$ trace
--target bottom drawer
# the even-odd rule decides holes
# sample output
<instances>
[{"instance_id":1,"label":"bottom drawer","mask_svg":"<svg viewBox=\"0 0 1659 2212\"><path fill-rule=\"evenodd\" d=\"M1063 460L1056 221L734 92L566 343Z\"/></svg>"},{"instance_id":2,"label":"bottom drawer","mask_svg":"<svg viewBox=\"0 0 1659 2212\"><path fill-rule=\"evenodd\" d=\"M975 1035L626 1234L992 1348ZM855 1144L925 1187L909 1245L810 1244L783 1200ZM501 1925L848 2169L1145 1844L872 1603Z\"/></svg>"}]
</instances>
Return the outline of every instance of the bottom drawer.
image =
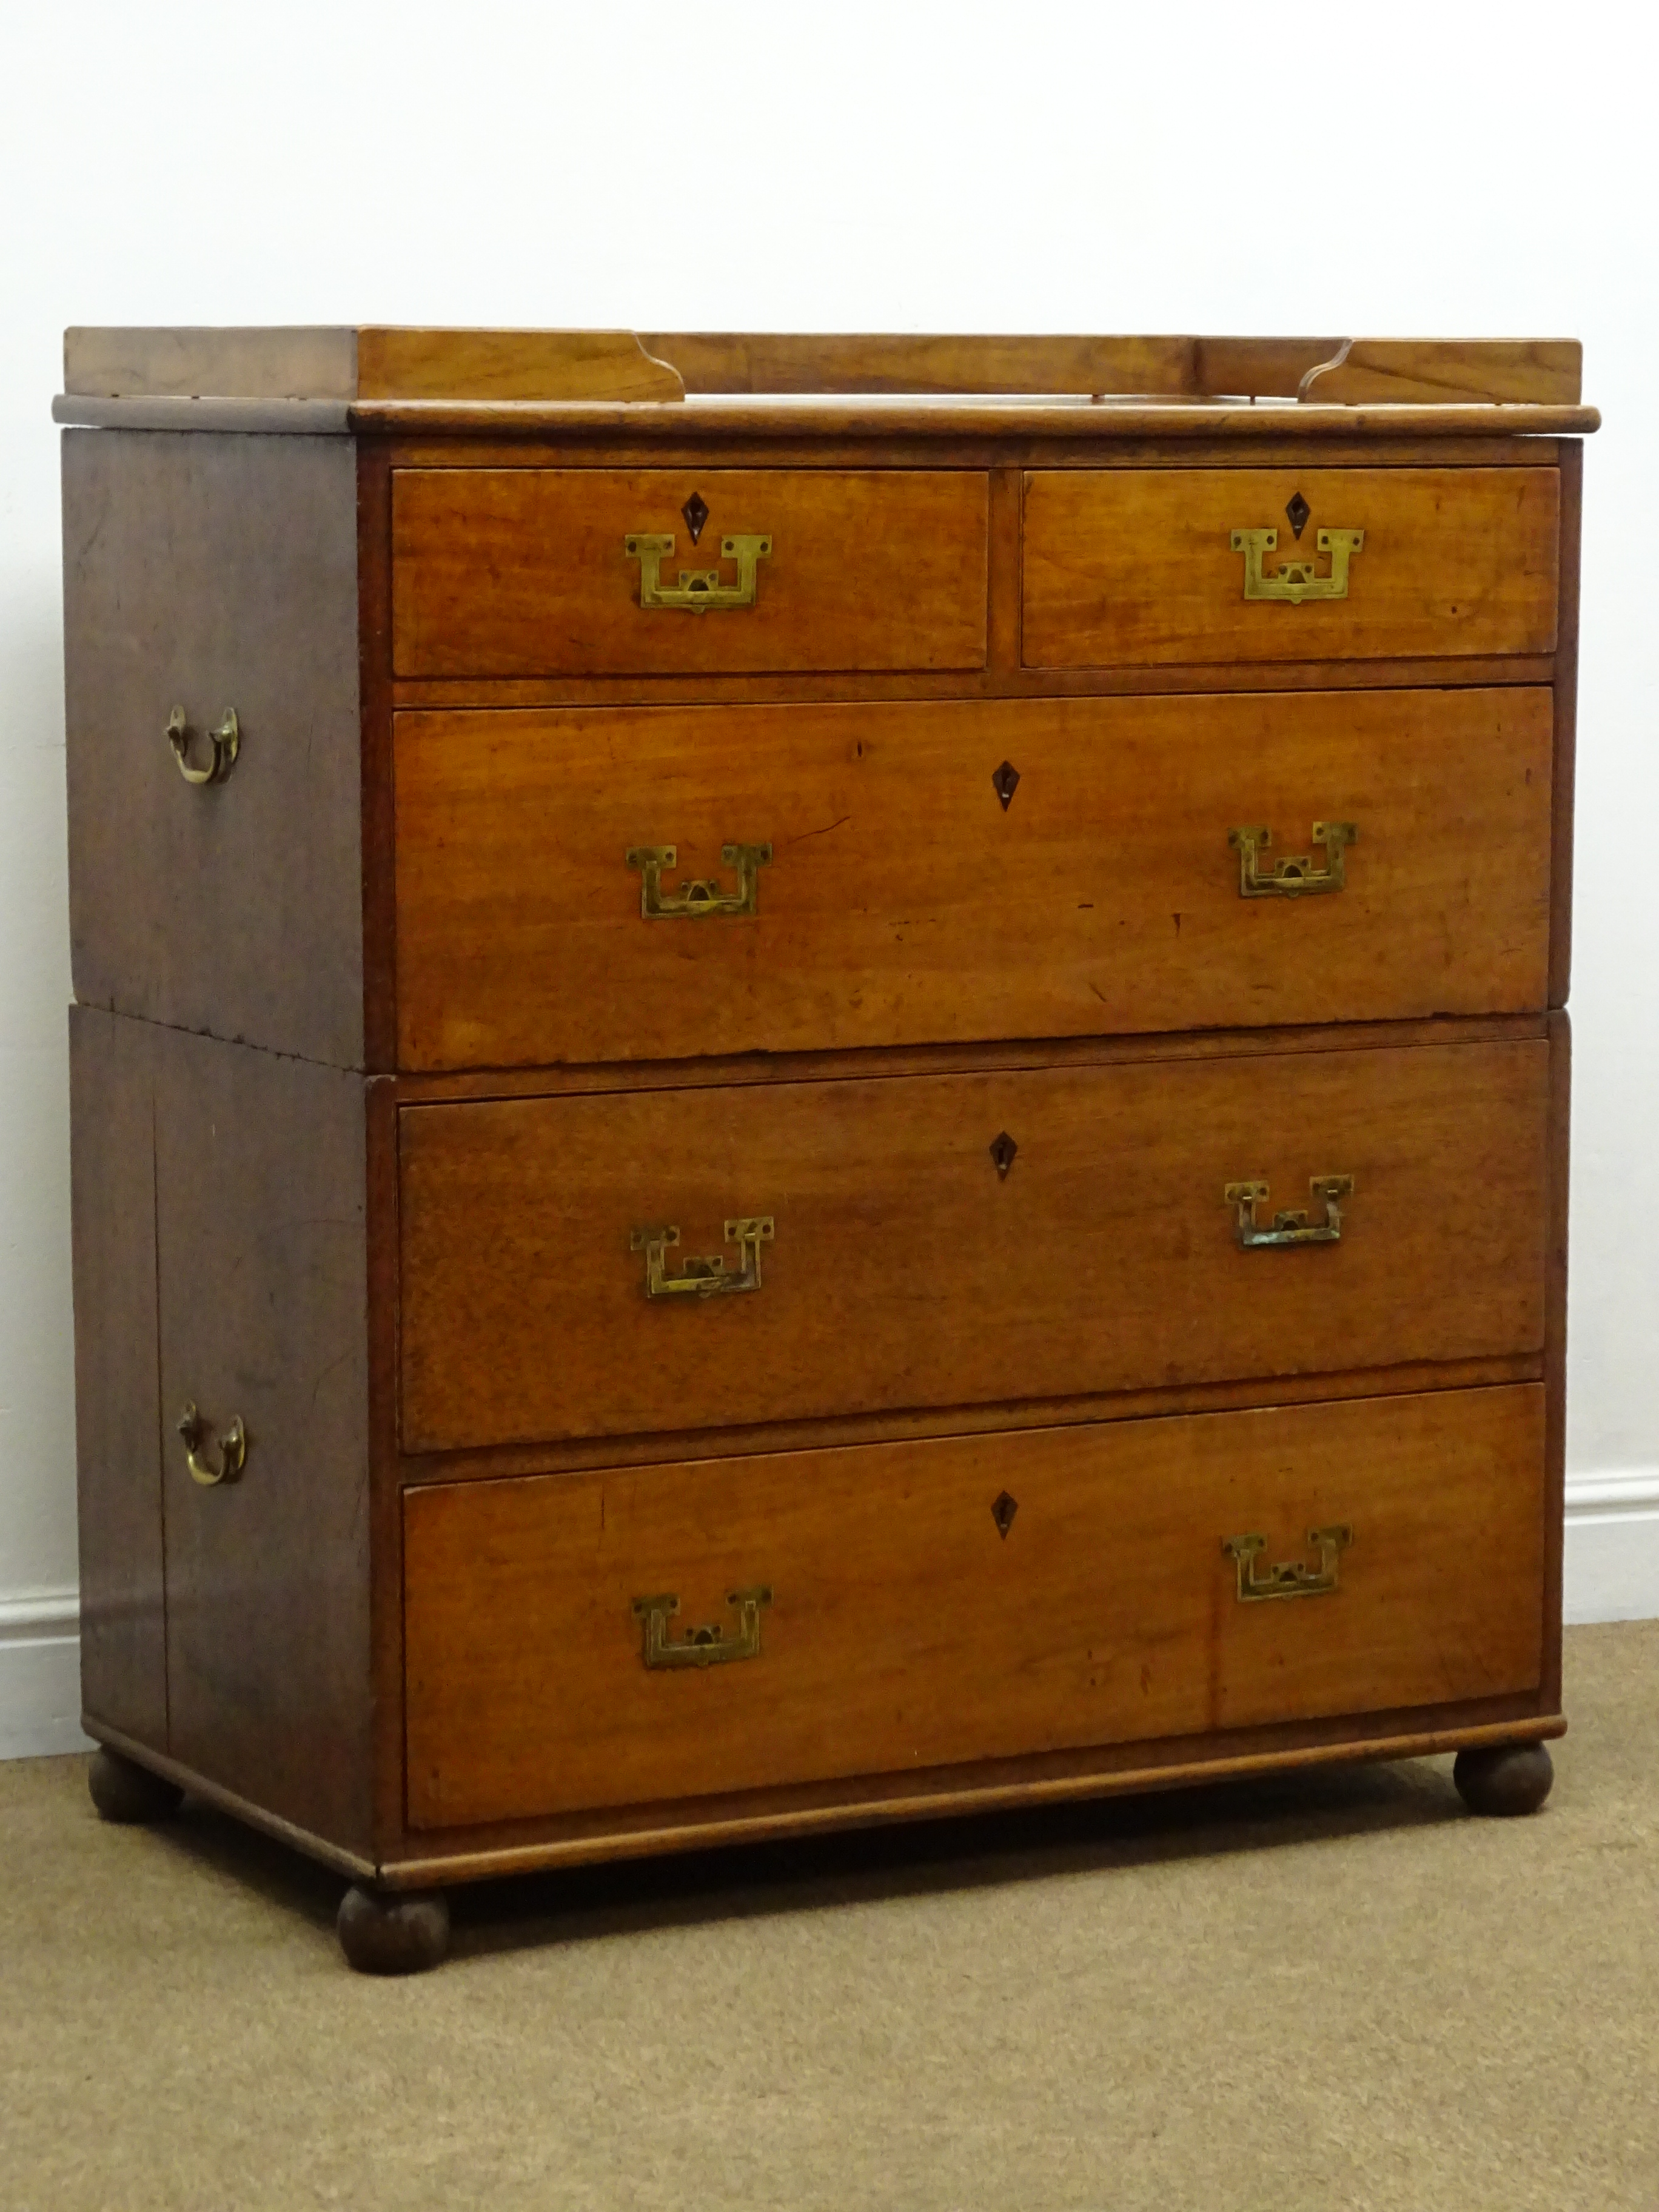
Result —
<instances>
[{"instance_id":1,"label":"bottom drawer","mask_svg":"<svg viewBox=\"0 0 1659 2212\"><path fill-rule=\"evenodd\" d=\"M1545 1514L1544 1389L1518 1386L412 1488L404 1498L409 1822L418 1830L1523 1692L1541 1680Z\"/></svg>"}]
</instances>

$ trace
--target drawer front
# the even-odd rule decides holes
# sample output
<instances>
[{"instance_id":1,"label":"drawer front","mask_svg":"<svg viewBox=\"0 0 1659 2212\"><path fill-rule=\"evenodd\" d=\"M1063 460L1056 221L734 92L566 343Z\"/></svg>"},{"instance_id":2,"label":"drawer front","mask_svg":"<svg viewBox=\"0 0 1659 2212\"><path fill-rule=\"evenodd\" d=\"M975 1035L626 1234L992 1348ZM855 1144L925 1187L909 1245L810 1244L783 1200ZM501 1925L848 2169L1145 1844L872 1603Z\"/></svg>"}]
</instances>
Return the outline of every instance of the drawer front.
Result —
<instances>
[{"instance_id":1,"label":"drawer front","mask_svg":"<svg viewBox=\"0 0 1659 2212\"><path fill-rule=\"evenodd\" d=\"M1526 1692L1541 1680L1545 1455L1542 1389L1526 1386L800 1453L756 1459L412 1489L404 1495L409 1820L433 1828L1321 1717ZM720 1663L688 1664L687 1642L718 1628ZM1238 1593L1280 1570L1295 1595L1271 1601Z\"/></svg>"},{"instance_id":2,"label":"drawer front","mask_svg":"<svg viewBox=\"0 0 1659 2212\"><path fill-rule=\"evenodd\" d=\"M1025 478L1023 658L1030 667L1073 668L1546 653L1556 646L1559 474L1553 468L1039 471ZM1273 544L1241 542L1266 531ZM1342 542L1322 550L1322 532Z\"/></svg>"},{"instance_id":3,"label":"drawer front","mask_svg":"<svg viewBox=\"0 0 1659 2212\"><path fill-rule=\"evenodd\" d=\"M406 1450L675 1430L1537 1352L1542 1341L1547 1044L1510 1041L1397 1048L1318 1049L1102 1066L414 1105L400 1113L402 1434ZM1270 1186L1255 1216L1267 1234L1277 1212L1307 1207L1312 1229L1328 1220L1312 1178L1352 1176L1333 1239L1242 1246L1237 1182Z\"/></svg>"},{"instance_id":4,"label":"drawer front","mask_svg":"<svg viewBox=\"0 0 1659 2212\"><path fill-rule=\"evenodd\" d=\"M972 670L985 664L988 480L982 472L398 470L393 477L393 653L398 676L434 678L861 670ZM700 527L693 543L685 509Z\"/></svg>"},{"instance_id":5,"label":"drawer front","mask_svg":"<svg viewBox=\"0 0 1659 2212\"><path fill-rule=\"evenodd\" d=\"M1032 702L402 714L396 718L398 1005L401 1065L434 1069L1542 1009L1547 994L1552 693L1516 689ZM1310 834L1328 822L1352 825L1358 843L1332 852ZM1234 833L1270 831L1251 864Z\"/></svg>"}]
</instances>

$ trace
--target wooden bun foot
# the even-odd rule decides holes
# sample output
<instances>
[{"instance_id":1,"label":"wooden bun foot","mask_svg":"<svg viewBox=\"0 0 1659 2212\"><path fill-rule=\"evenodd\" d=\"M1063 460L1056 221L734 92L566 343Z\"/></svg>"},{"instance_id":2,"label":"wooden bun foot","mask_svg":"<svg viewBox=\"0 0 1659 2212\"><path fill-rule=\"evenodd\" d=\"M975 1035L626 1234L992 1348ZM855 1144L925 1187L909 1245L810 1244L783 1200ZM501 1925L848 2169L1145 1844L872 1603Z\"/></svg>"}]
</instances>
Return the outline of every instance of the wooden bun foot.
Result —
<instances>
[{"instance_id":1,"label":"wooden bun foot","mask_svg":"<svg viewBox=\"0 0 1659 2212\"><path fill-rule=\"evenodd\" d=\"M118 1823L147 1823L162 1820L175 1812L182 1801L183 1790L118 1753L102 1747L93 1754L88 1771L88 1790L95 1808L104 1820Z\"/></svg>"},{"instance_id":2,"label":"wooden bun foot","mask_svg":"<svg viewBox=\"0 0 1659 2212\"><path fill-rule=\"evenodd\" d=\"M441 1963L447 1952L450 1924L447 1902L442 1892L389 1893L353 1885L343 1896L337 1920L337 1932L347 1962L358 1972L386 1975L407 1974L428 1970Z\"/></svg>"},{"instance_id":3,"label":"wooden bun foot","mask_svg":"<svg viewBox=\"0 0 1659 2212\"><path fill-rule=\"evenodd\" d=\"M1542 1742L1463 1750L1455 1757L1454 1783L1469 1808L1477 1814L1503 1816L1531 1814L1542 1806L1552 1788L1554 1770L1549 1752Z\"/></svg>"}]
</instances>

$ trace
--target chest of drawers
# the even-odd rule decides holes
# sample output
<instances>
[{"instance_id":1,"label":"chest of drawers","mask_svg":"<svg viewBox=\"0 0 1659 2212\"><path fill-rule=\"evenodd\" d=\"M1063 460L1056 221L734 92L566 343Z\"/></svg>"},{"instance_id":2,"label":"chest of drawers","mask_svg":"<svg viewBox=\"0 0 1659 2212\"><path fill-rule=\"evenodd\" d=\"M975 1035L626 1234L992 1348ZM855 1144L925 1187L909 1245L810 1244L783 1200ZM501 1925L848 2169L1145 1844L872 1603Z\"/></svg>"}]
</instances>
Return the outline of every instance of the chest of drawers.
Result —
<instances>
[{"instance_id":1,"label":"chest of drawers","mask_svg":"<svg viewBox=\"0 0 1659 2212\"><path fill-rule=\"evenodd\" d=\"M445 1886L501 1871L1340 1759L1449 1750L1478 1810L1540 1802L1560 1717L1559 1648L1571 808L1581 434L1576 346L1192 340L837 340L363 331L70 332L64 434L75 1253L85 1715L105 1813L145 1818L190 1788L351 1876L341 1937L354 1964L395 1970L442 1954Z\"/></svg>"}]
</instances>

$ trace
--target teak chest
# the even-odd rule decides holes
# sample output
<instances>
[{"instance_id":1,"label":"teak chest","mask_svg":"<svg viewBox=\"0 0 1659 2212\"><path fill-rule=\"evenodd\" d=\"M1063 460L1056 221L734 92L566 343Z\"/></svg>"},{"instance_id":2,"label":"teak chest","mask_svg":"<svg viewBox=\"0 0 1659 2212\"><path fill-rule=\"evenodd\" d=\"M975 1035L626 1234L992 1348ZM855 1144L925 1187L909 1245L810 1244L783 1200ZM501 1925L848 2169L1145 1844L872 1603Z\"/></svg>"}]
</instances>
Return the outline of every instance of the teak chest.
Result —
<instances>
[{"instance_id":1,"label":"teak chest","mask_svg":"<svg viewBox=\"0 0 1659 2212\"><path fill-rule=\"evenodd\" d=\"M1581 434L1576 345L1199 339L826 339L364 330L70 332L64 437L76 1299L85 1713L102 1810L148 1818L189 1788L351 1876L340 1933L355 1965L398 1971L442 1955L446 1885L507 1870L1341 1759L1448 1750L1477 1810L1541 1802L1559 1732L1568 945Z\"/></svg>"}]
</instances>

